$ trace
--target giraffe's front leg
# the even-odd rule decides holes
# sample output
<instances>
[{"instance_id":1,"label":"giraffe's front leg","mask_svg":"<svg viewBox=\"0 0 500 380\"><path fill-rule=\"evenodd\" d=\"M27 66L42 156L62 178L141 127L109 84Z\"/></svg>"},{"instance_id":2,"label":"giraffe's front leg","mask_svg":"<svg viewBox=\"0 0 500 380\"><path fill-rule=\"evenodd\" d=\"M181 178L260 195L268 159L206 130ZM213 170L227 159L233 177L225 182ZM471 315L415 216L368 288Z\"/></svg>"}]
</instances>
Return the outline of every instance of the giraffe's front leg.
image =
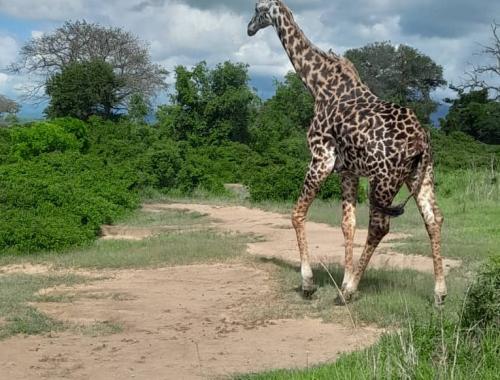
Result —
<instances>
[{"instance_id":1,"label":"giraffe's front leg","mask_svg":"<svg viewBox=\"0 0 500 380\"><path fill-rule=\"evenodd\" d=\"M319 190L322 183L332 171L334 162L325 160L312 159L308 172L306 176L301 194L292 214L292 223L295 229L296 233L301 262L302 290L305 297L310 297L316 290L314 284L312 271L309 260L309 254L305 230L305 221L308 210L316 195Z\"/></svg>"},{"instance_id":2,"label":"giraffe's front leg","mask_svg":"<svg viewBox=\"0 0 500 380\"><path fill-rule=\"evenodd\" d=\"M358 188L359 182L359 178L351 175L343 175L341 179L342 187L342 207L343 211L342 224L342 230L344 235L345 245L345 252L344 275L342 286L343 290L351 280L354 274L353 257L353 246L356 224L356 218L355 213Z\"/></svg>"}]
</instances>

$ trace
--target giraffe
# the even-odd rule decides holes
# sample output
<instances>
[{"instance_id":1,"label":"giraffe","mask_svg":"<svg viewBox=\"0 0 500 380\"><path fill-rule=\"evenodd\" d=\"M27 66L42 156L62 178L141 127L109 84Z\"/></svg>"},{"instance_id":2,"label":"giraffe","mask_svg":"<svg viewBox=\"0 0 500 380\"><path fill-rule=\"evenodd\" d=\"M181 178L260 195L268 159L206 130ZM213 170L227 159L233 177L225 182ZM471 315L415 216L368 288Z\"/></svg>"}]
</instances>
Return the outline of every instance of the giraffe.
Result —
<instances>
[{"instance_id":1,"label":"giraffe","mask_svg":"<svg viewBox=\"0 0 500 380\"><path fill-rule=\"evenodd\" d=\"M325 179L334 171L340 176L342 191L342 229L345 241L345 254L344 275L340 294L337 300L340 304L351 301L372 255L380 242L390 229L390 218L401 215L409 199L413 197L424 221L431 243L435 280L434 296L436 306L443 305L447 292L441 254L441 227L444 219L435 199L432 158L429 138L412 110L379 99L362 81L353 64L345 58L338 56L331 51L327 53L312 44L295 21L291 11L281 0L260 0L256 2L255 14L248 26L248 35L253 37L260 29L273 26L294 68L315 100L314 116L307 133L307 139L311 155L311 159L300 196L293 210L292 221L296 233L301 262L302 289L304 296L309 297L315 290L305 230L305 219L310 206ZM357 192L360 177L368 178L370 189L369 195L370 207L368 234L364 249L355 268L353 260L353 241L356 225L355 215ZM407 200L396 207L391 204L404 183L411 193Z\"/></svg>"}]
</instances>

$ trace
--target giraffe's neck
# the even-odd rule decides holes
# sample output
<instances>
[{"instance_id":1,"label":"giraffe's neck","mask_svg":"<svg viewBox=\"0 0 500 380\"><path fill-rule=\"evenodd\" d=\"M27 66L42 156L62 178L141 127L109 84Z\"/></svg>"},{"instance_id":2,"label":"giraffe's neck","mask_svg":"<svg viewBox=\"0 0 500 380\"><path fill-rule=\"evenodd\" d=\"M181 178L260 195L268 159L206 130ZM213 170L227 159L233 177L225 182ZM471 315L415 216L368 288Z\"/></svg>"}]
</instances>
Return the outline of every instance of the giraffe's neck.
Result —
<instances>
[{"instance_id":1,"label":"giraffe's neck","mask_svg":"<svg viewBox=\"0 0 500 380\"><path fill-rule=\"evenodd\" d=\"M332 53L327 53L317 47L306 37L304 33L295 21L291 12L281 1L278 6L276 14L273 18L274 26L283 46L289 57L293 66L305 85L317 101L322 101L333 100L340 97L352 89L362 87L367 90L366 86L361 81L357 72L350 62Z\"/></svg>"}]
</instances>

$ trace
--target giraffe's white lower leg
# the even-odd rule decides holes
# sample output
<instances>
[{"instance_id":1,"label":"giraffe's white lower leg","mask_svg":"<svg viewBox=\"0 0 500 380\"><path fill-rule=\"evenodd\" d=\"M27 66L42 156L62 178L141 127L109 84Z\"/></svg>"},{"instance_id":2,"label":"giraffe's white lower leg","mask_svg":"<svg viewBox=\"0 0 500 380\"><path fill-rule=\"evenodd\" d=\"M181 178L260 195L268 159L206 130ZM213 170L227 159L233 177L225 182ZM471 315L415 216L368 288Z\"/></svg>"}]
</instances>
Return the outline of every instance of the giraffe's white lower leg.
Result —
<instances>
[{"instance_id":1,"label":"giraffe's white lower leg","mask_svg":"<svg viewBox=\"0 0 500 380\"><path fill-rule=\"evenodd\" d=\"M431 242L435 280L435 285L434 294L436 306L443 306L447 294L447 290L441 253L441 229L444 219L436 203L431 168L427 169L422 185L416 198L417 205L422 216Z\"/></svg>"},{"instance_id":2,"label":"giraffe's white lower leg","mask_svg":"<svg viewBox=\"0 0 500 380\"><path fill-rule=\"evenodd\" d=\"M315 287L314 285L313 274L310 264L308 261L303 261L301 264L302 289L305 292L310 292L314 291Z\"/></svg>"},{"instance_id":3,"label":"giraffe's white lower leg","mask_svg":"<svg viewBox=\"0 0 500 380\"><path fill-rule=\"evenodd\" d=\"M345 270L344 273L342 284L342 290L348 288L352 288L352 283L354 276L352 272L350 271Z\"/></svg>"},{"instance_id":4,"label":"giraffe's white lower leg","mask_svg":"<svg viewBox=\"0 0 500 380\"><path fill-rule=\"evenodd\" d=\"M307 212L317 193L322 183L328 176L333 168L334 161L328 161L318 160L313 158L309 166L301 193L300 197L294 209L292 216L292 223L295 229L296 233L301 262L302 288L303 292L306 297L310 296L315 290L313 279L313 273L310 266L308 248L305 230L305 221Z\"/></svg>"}]
</instances>

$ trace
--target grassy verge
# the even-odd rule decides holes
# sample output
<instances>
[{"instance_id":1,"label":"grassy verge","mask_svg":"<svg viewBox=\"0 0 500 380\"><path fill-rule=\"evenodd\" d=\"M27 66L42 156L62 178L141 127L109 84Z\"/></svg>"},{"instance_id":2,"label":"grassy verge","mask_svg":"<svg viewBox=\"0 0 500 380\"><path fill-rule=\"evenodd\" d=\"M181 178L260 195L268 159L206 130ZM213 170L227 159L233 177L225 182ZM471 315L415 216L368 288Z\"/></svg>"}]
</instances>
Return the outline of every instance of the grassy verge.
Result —
<instances>
[{"instance_id":1,"label":"grassy verge","mask_svg":"<svg viewBox=\"0 0 500 380\"><path fill-rule=\"evenodd\" d=\"M61 268L77 268L112 269L150 267L166 265L184 265L205 262L219 262L234 259L245 252L246 244L253 238L232 234L217 233L208 229L209 219L201 214L170 210L165 210L160 213L151 213L138 211L124 222L127 226L146 227L154 227L159 225L180 227L180 231L176 231L165 233L140 241L110 240L99 240L84 248L71 250L61 253L45 253L34 255L0 255L0 265L19 264L25 263L50 265L56 269ZM182 228L187 228L195 224L208 227L202 230L182 232Z\"/></svg>"},{"instance_id":2,"label":"grassy verge","mask_svg":"<svg viewBox=\"0 0 500 380\"><path fill-rule=\"evenodd\" d=\"M359 287L359 297L349 305L349 310L358 326L368 323L386 327L403 326L407 312L416 320L422 320L435 313L433 293L434 281L432 275L411 270L379 270L371 269L366 272ZM321 267L313 268L315 283L318 289L311 299L303 299L300 289L301 278L299 268L288 263L278 260L262 260L273 266L279 289L280 298L274 301L269 310L263 311L269 318L300 318L305 316L321 318L326 321L342 321L351 324L348 312L344 307L336 307L334 301L338 294L337 290L330 277L331 274L337 284L341 283L343 275L343 268L333 265L328 268L328 272ZM459 272L448 278L449 293L444 315L454 319L460 309L468 281Z\"/></svg>"},{"instance_id":3,"label":"grassy verge","mask_svg":"<svg viewBox=\"0 0 500 380\"><path fill-rule=\"evenodd\" d=\"M384 336L376 345L362 351L344 355L334 363L315 367L304 370L279 370L265 373L236 376L238 380L337 380L380 379L475 379L492 380L498 377L498 349L500 345L500 333L492 329L484 330L484 336L480 339L471 334L460 332L456 326L437 316L432 316L423 323L410 322L403 331Z\"/></svg>"},{"instance_id":4,"label":"grassy verge","mask_svg":"<svg viewBox=\"0 0 500 380\"><path fill-rule=\"evenodd\" d=\"M18 274L0 275L0 321L0 339L19 334L35 335L51 331L61 330L65 328L64 324L47 316L28 304L29 302L36 301L37 297L36 293L41 290L47 288L60 285L73 285L85 283L89 280L88 278L71 274L57 275L38 275Z\"/></svg>"}]
</instances>

